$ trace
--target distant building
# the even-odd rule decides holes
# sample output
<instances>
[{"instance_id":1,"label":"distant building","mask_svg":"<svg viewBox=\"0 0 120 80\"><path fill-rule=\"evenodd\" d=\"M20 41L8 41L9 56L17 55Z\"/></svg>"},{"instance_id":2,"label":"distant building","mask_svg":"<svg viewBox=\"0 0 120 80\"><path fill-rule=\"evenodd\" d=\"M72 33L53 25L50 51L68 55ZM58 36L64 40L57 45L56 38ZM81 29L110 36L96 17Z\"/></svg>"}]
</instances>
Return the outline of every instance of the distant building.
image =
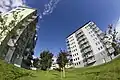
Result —
<instances>
[{"instance_id":1,"label":"distant building","mask_svg":"<svg viewBox=\"0 0 120 80\"><path fill-rule=\"evenodd\" d=\"M5 13L0 15L3 16L7 17L6 24L4 25L8 26L8 30L7 28L6 30L0 29L0 57L4 59L9 63L11 63L19 67L29 68L30 67L30 63L31 63L32 56L34 53L34 48L36 44L37 37L36 30L36 24L38 20L37 11L38 10L26 7L19 7L10 11L5 14ZM15 26L10 26L10 22L11 24L12 20L13 22L16 16ZM13 33L15 34L10 34L12 33ZM10 33L9 32L10 30Z\"/></svg>"},{"instance_id":2,"label":"distant building","mask_svg":"<svg viewBox=\"0 0 120 80\"><path fill-rule=\"evenodd\" d=\"M55 69L59 68L59 65L57 63L57 57L54 56L52 59L52 64L50 69L52 70Z\"/></svg>"},{"instance_id":3,"label":"distant building","mask_svg":"<svg viewBox=\"0 0 120 80\"><path fill-rule=\"evenodd\" d=\"M111 60L109 56L107 55L108 51L112 54L114 51L114 50L111 45L108 45L107 48L109 50L106 50L106 45L104 45L102 39L101 41L101 37L103 37L102 33L103 35L103 33L97 26L94 22L90 21L84 25L69 35L66 40L67 46L67 50L71 56L72 60L73 66L77 68L78 67L82 67L86 66L95 65L101 64L107 62Z\"/></svg>"}]
</instances>

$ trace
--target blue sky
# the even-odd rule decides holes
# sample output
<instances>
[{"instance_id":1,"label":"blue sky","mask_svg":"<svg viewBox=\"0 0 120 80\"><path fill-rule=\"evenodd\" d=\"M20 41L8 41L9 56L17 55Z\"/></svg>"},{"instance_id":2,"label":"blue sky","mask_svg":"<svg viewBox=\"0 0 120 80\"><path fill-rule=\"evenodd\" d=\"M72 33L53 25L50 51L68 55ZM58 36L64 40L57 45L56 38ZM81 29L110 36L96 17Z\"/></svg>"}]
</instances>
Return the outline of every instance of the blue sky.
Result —
<instances>
[{"instance_id":1,"label":"blue sky","mask_svg":"<svg viewBox=\"0 0 120 80\"><path fill-rule=\"evenodd\" d=\"M39 28L38 35L38 39L35 50L35 56L39 56L40 52L44 50L50 50L52 53L57 54L61 48L62 49L64 50L66 49L66 45L65 40L68 35L75 30L90 20L95 22L99 27L101 29L102 29L104 32L107 26L107 25L113 23L114 25L120 16L120 0L61 0L56 6L56 7L51 14L47 15L43 17L43 20L39 20L40 30ZM46 0L26 0L26 4L31 7L35 8L38 10L38 14L44 10L44 5L48 3L50 1Z\"/></svg>"}]
</instances>

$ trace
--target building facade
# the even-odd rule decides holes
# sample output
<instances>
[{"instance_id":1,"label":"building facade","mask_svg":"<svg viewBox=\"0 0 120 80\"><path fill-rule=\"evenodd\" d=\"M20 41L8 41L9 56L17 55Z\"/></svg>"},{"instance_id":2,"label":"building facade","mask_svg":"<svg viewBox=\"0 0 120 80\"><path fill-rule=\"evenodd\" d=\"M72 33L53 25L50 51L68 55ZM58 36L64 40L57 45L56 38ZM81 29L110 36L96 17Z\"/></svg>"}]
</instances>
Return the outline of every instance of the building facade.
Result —
<instances>
[{"instance_id":1,"label":"building facade","mask_svg":"<svg viewBox=\"0 0 120 80\"><path fill-rule=\"evenodd\" d=\"M52 64L50 68L50 70L57 69L59 68L59 65L57 63L57 57L54 56L52 59Z\"/></svg>"},{"instance_id":2,"label":"building facade","mask_svg":"<svg viewBox=\"0 0 120 80\"><path fill-rule=\"evenodd\" d=\"M12 10L4 14L1 14L2 19L3 17L3 22L1 22L1 26L0 32L1 36L0 34L0 57L4 59L9 63L11 63L19 67L29 68L31 63L32 56L34 53L34 48L36 44L37 37L36 32L36 24L38 20L37 11L37 10L31 8L25 7L19 7L17 8ZM4 25L6 26L6 29L2 28ZM4 21L5 24L3 25L2 25Z\"/></svg>"},{"instance_id":3,"label":"building facade","mask_svg":"<svg viewBox=\"0 0 120 80\"><path fill-rule=\"evenodd\" d=\"M108 51L112 54L114 50L112 47L113 46L108 45L108 48L106 48L106 44L105 46L102 40L101 40L103 36L102 34L104 33L97 27L97 26L94 22L90 21L78 29L68 36L66 40L67 46L67 50L71 56L72 60L73 66L77 68L78 67L83 67L93 65L93 66L96 65L104 63L110 61L111 59L108 55Z\"/></svg>"}]
</instances>

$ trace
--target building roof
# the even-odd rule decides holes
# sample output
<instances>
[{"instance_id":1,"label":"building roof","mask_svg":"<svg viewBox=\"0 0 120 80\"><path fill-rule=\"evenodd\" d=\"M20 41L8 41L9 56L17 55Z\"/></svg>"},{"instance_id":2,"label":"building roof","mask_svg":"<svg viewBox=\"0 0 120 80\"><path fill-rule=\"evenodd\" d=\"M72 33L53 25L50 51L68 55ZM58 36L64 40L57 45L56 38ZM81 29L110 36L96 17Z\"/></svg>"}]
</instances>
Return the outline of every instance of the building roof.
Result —
<instances>
[{"instance_id":1,"label":"building roof","mask_svg":"<svg viewBox=\"0 0 120 80\"><path fill-rule=\"evenodd\" d=\"M85 24L74 31L69 35L65 38L67 38L73 34L80 29L91 22L92 22L94 21L89 21L86 23Z\"/></svg>"}]
</instances>

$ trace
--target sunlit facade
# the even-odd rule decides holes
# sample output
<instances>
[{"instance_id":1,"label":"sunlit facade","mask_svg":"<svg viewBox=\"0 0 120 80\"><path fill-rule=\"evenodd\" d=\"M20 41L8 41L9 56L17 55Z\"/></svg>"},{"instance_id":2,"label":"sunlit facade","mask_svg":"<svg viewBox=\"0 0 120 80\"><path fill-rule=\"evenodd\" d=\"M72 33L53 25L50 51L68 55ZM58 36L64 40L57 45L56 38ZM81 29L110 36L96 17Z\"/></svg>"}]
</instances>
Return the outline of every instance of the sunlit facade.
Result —
<instances>
[{"instance_id":1,"label":"sunlit facade","mask_svg":"<svg viewBox=\"0 0 120 80\"><path fill-rule=\"evenodd\" d=\"M103 33L97 26L94 22L90 21L84 25L69 35L66 40L67 46L67 50L71 56L72 60L73 66L77 68L78 67L83 67L92 65L96 65L104 63L110 61L110 57L106 54L108 53L106 49L106 45L104 45L102 40L101 39ZM112 51L110 51L112 54L113 47L111 50L111 46L108 46L109 49L107 49Z\"/></svg>"},{"instance_id":2,"label":"sunlit facade","mask_svg":"<svg viewBox=\"0 0 120 80\"><path fill-rule=\"evenodd\" d=\"M37 10L31 8L25 7L19 7L17 8L12 10L4 14L1 14L2 17L5 17L2 19L6 19L6 23L4 24L9 28L5 30L1 29L0 30L0 57L4 59L9 63L11 63L19 67L23 67L28 68L30 67L30 63L31 63L32 56L34 53L34 48L36 44L37 37L36 32L36 24L38 20L37 11ZM15 22L14 26L10 26L12 21L16 21ZM5 18L6 16L8 18Z\"/></svg>"}]
</instances>

